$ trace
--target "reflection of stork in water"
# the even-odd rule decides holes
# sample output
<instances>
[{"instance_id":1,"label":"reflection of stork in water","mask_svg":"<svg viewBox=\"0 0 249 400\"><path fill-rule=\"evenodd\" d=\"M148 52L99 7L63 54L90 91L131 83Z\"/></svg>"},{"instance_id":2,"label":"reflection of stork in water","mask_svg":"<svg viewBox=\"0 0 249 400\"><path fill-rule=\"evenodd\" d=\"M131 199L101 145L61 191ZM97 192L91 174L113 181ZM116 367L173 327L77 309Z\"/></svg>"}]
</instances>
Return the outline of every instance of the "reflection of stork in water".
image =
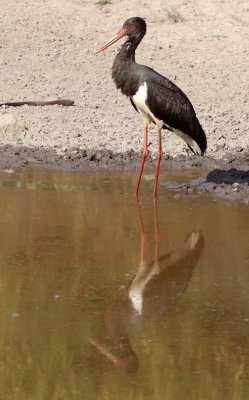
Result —
<instances>
[{"instance_id":1,"label":"reflection of stork in water","mask_svg":"<svg viewBox=\"0 0 249 400\"><path fill-rule=\"evenodd\" d=\"M146 320L150 319L154 316L166 311L175 303L176 299L184 293L191 279L194 270L204 248L204 238L200 231L195 231L188 235L182 245L178 250L163 256L159 256L159 232L157 218L157 207L154 202L155 244L155 250L154 261L146 265L145 258L146 236L140 207L138 206L140 226L141 228L141 249L139 266L135 277L128 288L127 288L116 298L114 303L108 308L105 314L105 322L111 344L107 345L100 340L94 337L90 338L90 343L109 359L119 369L129 372L135 372L138 368L139 364L138 357L131 347L129 341L129 334L133 326Z\"/></svg>"}]
</instances>

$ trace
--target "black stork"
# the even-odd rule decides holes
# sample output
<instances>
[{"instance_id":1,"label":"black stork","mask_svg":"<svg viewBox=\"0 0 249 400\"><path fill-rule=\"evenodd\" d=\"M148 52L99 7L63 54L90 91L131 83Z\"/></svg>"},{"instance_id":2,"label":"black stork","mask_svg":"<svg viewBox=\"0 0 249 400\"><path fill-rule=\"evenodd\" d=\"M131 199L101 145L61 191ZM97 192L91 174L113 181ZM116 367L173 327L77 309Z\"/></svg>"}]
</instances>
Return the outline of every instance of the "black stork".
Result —
<instances>
[{"instance_id":1,"label":"black stork","mask_svg":"<svg viewBox=\"0 0 249 400\"><path fill-rule=\"evenodd\" d=\"M140 170L135 192L138 196L139 187L144 166L145 161L148 154L148 127L151 121L157 126L158 132L158 152L157 156L154 195L156 198L158 187L158 180L162 150L161 130L166 129L172 131L182 138L187 144L194 154L201 155L205 153L207 145L206 135L198 120L194 109L188 97L174 83L151 68L135 63L135 51L146 32L146 23L141 17L133 17L126 20L121 29L115 36L97 50L96 53L100 53L126 35L128 39L123 43L120 50L115 58L112 69L112 76L118 89L129 98L136 111L142 115L144 127L144 144Z\"/></svg>"}]
</instances>

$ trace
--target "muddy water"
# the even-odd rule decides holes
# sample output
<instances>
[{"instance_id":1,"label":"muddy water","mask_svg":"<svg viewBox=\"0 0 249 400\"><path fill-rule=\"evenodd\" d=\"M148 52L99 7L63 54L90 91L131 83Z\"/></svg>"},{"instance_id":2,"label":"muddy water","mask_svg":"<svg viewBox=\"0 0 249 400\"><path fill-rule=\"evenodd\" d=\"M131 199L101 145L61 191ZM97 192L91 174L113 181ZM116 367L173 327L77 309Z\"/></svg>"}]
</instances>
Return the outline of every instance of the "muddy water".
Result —
<instances>
[{"instance_id":1,"label":"muddy water","mask_svg":"<svg viewBox=\"0 0 249 400\"><path fill-rule=\"evenodd\" d=\"M130 174L96 175L71 174L28 170L24 172L0 175L0 258L1 262L0 297L0 399L61 399L168 399L172 400L193 399L249 399L249 290L249 211L245 205L214 200L210 197L187 195L161 188L156 211L152 199L153 182L148 175L143 182L139 209L132 192L136 177ZM172 181L180 177L165 175L162 179Z\"/></svg>"}]
</instances>

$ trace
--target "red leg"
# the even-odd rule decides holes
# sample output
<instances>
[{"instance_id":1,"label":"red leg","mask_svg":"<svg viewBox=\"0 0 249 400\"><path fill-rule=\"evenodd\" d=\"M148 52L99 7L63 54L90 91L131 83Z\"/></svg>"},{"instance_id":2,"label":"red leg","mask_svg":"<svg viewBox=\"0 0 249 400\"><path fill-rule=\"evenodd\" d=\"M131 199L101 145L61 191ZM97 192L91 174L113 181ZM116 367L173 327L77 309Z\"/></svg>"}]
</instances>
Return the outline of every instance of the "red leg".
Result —
<instances>
[{"instance_id":1,"label":"red leg","mask_svg":"<svg viewBox=\"0 0 249 400\"><path fill-rule=\"evenodd\" d=\"M154 193L154 197L158 196L157 195L158 187L158 181L160 166L160 164L162 156L162 149L161 132L161 128L159 128L158 131L158 152L156 162L156 173L155 180Z\"/></svg>"},{"instance_id":2,"label":"red leg","mask_svg":"<svg viewBox=\"0 0 249 400\"><path fill-rule=\"evenodd\" d=\"M139 187L143 171L145 161L149 151L148 150L148 125L145 125L144 128L144 145L142 157L141 162L140 170L138 179L135 192L136 196L138 196Z\"/></svg>"},{"instance_id":3,"label":"red leg","mask_svg":"<svg viewBox=\"0 0 249 400\"><path fill-rule=\"evenodd\" d=\"M141 237L140 252L140 262L139 266L145 266L145 246L146 234L143 222L142 214L140 205L137 199L137 206L139 218L140 228Z\"/></svg>"},{"instance_id":4,"label":"red leg","mask_svg":"<svg viewBox=\"0 0 249 400\"><path fill-rule=\"evenodd\" d=\"M159 255L159 247L160 237L158 221L157 203L157 201L155 197L154 204L154 226L155 244L155 249L154 262L154 266L158 267L159 263L158 261Z\"/></svg>"}]
</instances>

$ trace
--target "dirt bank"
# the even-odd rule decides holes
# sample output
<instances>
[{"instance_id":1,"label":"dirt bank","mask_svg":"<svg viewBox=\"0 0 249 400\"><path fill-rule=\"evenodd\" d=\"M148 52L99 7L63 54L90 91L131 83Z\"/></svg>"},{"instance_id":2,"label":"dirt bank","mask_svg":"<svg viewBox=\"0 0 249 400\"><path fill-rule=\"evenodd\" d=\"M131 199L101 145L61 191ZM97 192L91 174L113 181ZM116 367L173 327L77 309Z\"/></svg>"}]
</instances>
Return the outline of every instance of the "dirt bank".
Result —
<instances>
[{"instance_id":1,"label":"dirt bank","mask_svg":"<svg viewBox=\"0 0 249 400\"><path fill-rule=\"evenodd\" d=\"M249 154L243 156L235 157L231 154L226 156L225 160L217 160L213 158L181 155L174 158L169 156L163 156L161 164L161 170L181 170L185 172L195 171L199 178L193 181L180 184L170 182L161 184L168 189L183 191L190 193L211 193L216 196L231 200L241 201L248 205L249 203L249 173L248 168ZM108 150L81 150L77 148L70 149L66 149L62 152L41 147L37 148L18 147L7 145L0 148L0 168L7 172L11 172L16 169L29 167L44 168L49 168L62 170L88 172L113 171L136 171L140 163L140 154L130 151L119 153ZM154 170L154 158L148 157L145 170Z\"/></svg>"}]
</instances>

